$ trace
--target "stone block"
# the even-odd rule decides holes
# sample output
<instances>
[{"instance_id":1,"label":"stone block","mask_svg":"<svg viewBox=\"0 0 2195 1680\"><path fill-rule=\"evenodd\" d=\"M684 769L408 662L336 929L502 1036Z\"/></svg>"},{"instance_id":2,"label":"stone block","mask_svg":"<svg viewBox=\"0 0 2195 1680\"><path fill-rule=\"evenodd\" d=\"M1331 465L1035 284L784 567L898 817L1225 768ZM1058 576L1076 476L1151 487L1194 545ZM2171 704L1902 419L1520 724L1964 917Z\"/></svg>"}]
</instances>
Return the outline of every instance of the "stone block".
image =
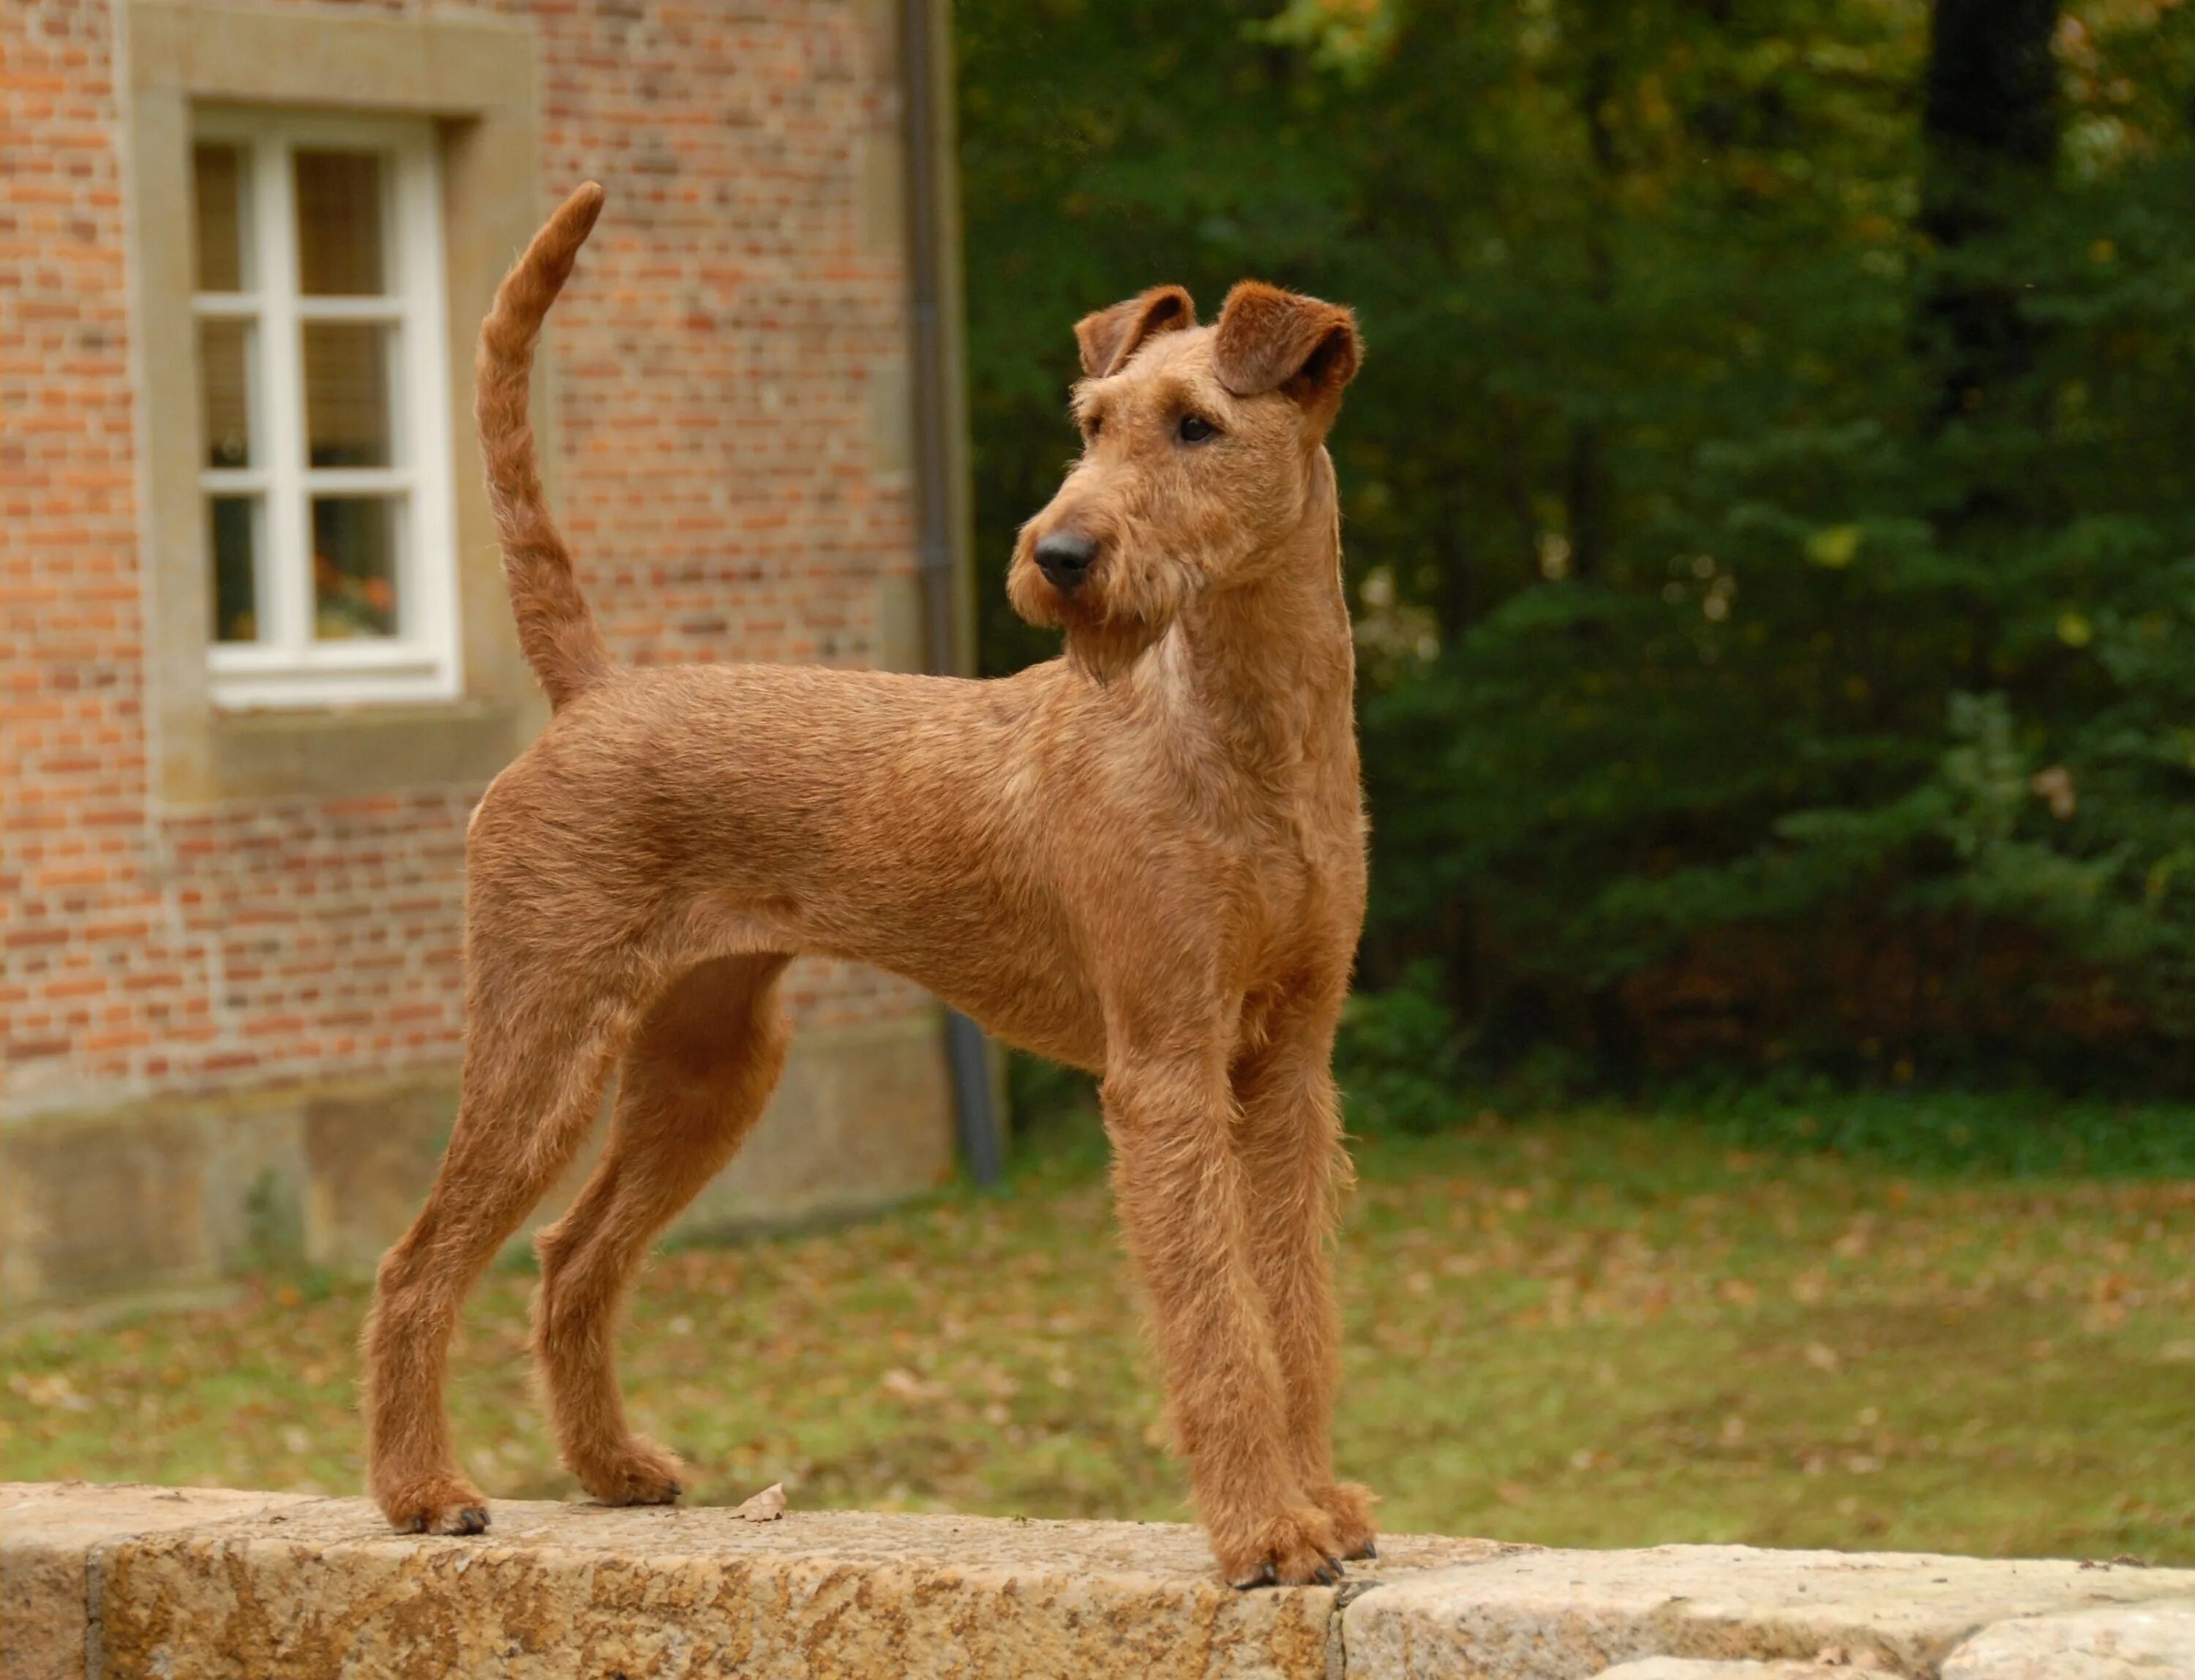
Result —
<instances>
[{"instance_id":1,"label":"stone block","mask_svg":"<svg viewBox=\"0 0 2195 1680\"><path fill-rule=\"evenodd\" d=\"M310 1096L304 1101L302 1123L306 1172L306 1237L308 1257L315 1265L352 1273L368 1271L417 1214L446 1143L457 1107L458 1087L454 1077L369 1092L331 1091Z\"/></svg>"},{"instance_id":2,"label":"stone block","mask_svg":"<svg viewBox=\"0 0 2195 1680\"><path fill-rule=\"evenodd\" d=\"M2195 1597L2180 1600L2110 1607L2004 1621L1981 1631L1955 1651L1943 1666L1942 1680L2195 1680Z\"/></svg>"},{"instance_id":3,"label":"stone block","mask_svg":"<svg viewBox=\"0 0 2195 1680\"><path fill-rule=\"evenodd\" d=\"M414 1216L432 1181L458 1106L455 1071L431 1071L383 1080L335 1082L236 1096L149 1101L105 1114L41 1117L0 1129L0 1301L10 1308L72 1303L130 1291L203 1285L241 1268L300 1258L340 1273L366 1273ZM880 1022L798 1034L781 1084L747 1144L673 1225L676 1236L709 1237L873 1212L937 1187L953 1168L952 1091L938 1016L929 1011ZM513 1243L520 1249L575 1195L592 1167L607 1126L596 1133Z\"/></svg>"},{"instance_id":4,"label":"stone block","mask_svg":"<svg viewBox=\"0 0 2195 1680\"><path fill-rule=\"evenodd\" d=\"M208 1525L241 1516L262 1517L306 1502L300 1495L145 1487L0 1483L0 1673L9 1680L85 1680L94 1573L104 1547L148 1534Z\"/></svg>"},{"instance_id":5,"label":"stone block","mask_svg":"<svg viewBox=\"0 0 2195 1680\"><path fill-rule=\"evenodd\" d=\"M1658 1656L1812 1661L1834 1647L1855 1667L1868 1662L1901 1675L1932 1674L1952 1650L1980 1629L2015 1617L2125 1606L2190 1595L2195 1571L2113 1569L2054 1560L1989 1560L1927 1555L1772 1551L1736 1546L1671 1546L1628 1552L1534 1551L1385 1586L1346 1607L1343 1635L1353 1680L1587 1680L1622 1662Z\"/></svg>"},{"instance_id":6,"label":"stone block","mask_svg":"<svg viewBox=\"0 0 2195 1680\"><path fill-rule=\"evenodd\" d=\"M0 1141L0 1289L11 1304L81 1291L89 1293L142 1285L147 1282L189 1283L210 1276L213 1264L200 1215L207 1160L204 1138L195 1126L147 1127L132 1119L63 1119L7 1127Z\"/></svg>"},{"instance_id":7,"label":"stone block","mask_svg":"<svg viewBox=\"0 0 2195 1680\"><path fill-rule=\"evenodd\" d=\"M1595 1680L1859 1680L1866 1671L1843 1663L1748 1660L1725 1660L1673 1657L1656 1657L1624 1663L1604 1671Z\"/></svg>"},{"instance_id":8,"label":"stone block","mask_svg":"<svg viewBox=\"0 0 2195 1680\"><path fill-rule=\"evenodd\" d=\"M142 1540L110 1550L101 1564L101 1646L108 1674L156 1673L174 1680L354 1673L598 1680L608 1676L1076 1677L1084 1680L1325 1680L1334 1590L1237 1593L1218 1579L1200 1532L1183 1525L1064 1522L796 1511L777 1523L749 1524L724 1510L618 1510L574 1505L495 1503L490 1534L471 1540L395 1536L362 1500L316 1500L307 1507ZM1495 1554L1490 1543L1401 1538L1385 1547L1381 1577Z\"/></svg>"}]
</instances>

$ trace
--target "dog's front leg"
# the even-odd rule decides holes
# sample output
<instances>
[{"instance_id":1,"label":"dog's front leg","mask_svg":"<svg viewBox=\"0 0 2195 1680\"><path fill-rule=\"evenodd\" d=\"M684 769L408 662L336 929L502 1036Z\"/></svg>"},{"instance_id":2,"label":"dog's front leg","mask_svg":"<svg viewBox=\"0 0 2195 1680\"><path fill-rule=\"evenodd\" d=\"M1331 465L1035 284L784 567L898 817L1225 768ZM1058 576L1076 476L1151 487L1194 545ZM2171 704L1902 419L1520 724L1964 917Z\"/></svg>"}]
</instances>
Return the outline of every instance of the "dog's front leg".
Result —
<instances>
[{"instance_id":1,"label":"dog's front leg","mask_svg":"<svg viewBox=\"0 0 2195 1680\"><path fill-rule=\"evenodd\" d=\"M1228 1136L1234 1108L1223 1059L1212 1047L1189 1054L1119 1056L1103 1086L1107 1127L1114 1147L1114 1187L1125 1234L1152 1304L1176 1440L1190 1462L1193 1490L1215 1555L1228 1580L1242 1586L1338 1579L1338 1547L1331 1520L1302 1487L1288 1442L1285 1382L1271 1325L1250 1256L1245 1173Z\"/></svg>"},{"instance_id":2,"label":"dog's front leg","mask_svg":"<svg viewBox=\"0 0 2195 1680\"><path fill-rule=\"evenodd\" d=\"M1333 1413L1339 1377L1339 1326L1331 1252L1339 1192L1350 1181L1338 1097L1330 1069L1332 1038L1339 1006L1305 994L1277 1009L1266 1041L1236 1069L1235 1093L1241 1109L1241 1153L1247 1173L1250 1250L1253 1269L1270 1318L1285 1388L1288 1439L1300 1484L1332 1520L1340 1555L1352 1559L1375 1556L1372 1495L1361 1485L1335 1481L1332 1469Z\"/></svg>"}]
</instances>

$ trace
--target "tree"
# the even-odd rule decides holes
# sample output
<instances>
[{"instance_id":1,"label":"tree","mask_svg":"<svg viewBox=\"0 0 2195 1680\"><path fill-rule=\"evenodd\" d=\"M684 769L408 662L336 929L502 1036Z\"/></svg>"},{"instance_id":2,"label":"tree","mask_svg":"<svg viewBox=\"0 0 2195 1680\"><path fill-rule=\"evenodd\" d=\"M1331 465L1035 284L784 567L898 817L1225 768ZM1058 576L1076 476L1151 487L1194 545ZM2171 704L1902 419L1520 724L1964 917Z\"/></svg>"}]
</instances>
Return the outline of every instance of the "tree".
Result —
<instances>
[{"instance_id":1,"label":"tree","mask_svg":"<svg viewBox=\"0 0 2195 1680\"><path fill-rule=\"evenodd\" d=\"M1336 439L1363 661L1365 758L1374 817L1374 904L1362 978L1384 986L1430 959L1440 995L1483 1059L1553 1043L1622 1072L1718 1059L1948 1072L2022 1064L2156 1083L2188 1082L2195 905L2195 10L2153 0L2068 6L2058 24L2029 0L1944 0L1936 20L1876 0L1647 8L1605 0L1154 7L1055 0L976 0L961 7L980 522L994 569L1074 447L1061 414L1074 315L1161 280L1183 280L1209 305L1249 271L1356 304L1371 349ZM1049 650L996 608L986 624L991 669Z\"/></svg>"}]
</instances>

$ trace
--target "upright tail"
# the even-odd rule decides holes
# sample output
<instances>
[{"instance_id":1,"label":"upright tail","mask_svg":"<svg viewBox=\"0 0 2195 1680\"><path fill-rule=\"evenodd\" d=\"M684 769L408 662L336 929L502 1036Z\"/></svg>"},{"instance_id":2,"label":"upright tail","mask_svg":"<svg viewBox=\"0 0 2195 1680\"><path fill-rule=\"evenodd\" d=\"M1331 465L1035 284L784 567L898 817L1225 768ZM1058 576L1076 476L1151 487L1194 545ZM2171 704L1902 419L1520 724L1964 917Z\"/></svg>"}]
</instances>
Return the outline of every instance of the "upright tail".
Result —
<instances>
[{"instance_id":1,"label":"upright tail","mask_svg":"<svg viewBox=\"0 0 2195 1680\"><path fill-rule=\"evenodd\" d=\"M575 580L570 554L552 518L539 476L535 442L528 415L531 361L544 318L564 285L605 201L603 188L591 182L573 193L539 231L501 284L481 332L476 365L475 414L506 580L523 652L557 710L601 678L610 665L606 645Z\"/></svg>"}]
</instances>

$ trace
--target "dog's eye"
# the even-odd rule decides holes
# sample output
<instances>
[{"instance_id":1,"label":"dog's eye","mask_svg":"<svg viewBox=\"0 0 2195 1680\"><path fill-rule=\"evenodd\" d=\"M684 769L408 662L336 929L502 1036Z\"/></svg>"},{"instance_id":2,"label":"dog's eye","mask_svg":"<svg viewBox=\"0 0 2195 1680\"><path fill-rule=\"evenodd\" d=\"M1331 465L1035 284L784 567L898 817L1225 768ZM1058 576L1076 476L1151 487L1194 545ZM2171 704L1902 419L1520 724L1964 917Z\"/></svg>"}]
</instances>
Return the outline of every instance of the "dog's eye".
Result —
<instances>
[{"instance_id":1,"label":"dog's eye","mask_svg":"<svg viewBox=\"0 0 2195 1680\"><path fill-rule=\"evenodd\" d=\"M1218 429L1198 415L1184 414L1179 420L1177 429L1177 436L1182 442L1192 444L1205 442L1218 435Z\"/></svg>"},{"instance_id":2,"label":"dog's eye","mask_svg":"<svg viewBox=\"0 0 2195 1680\"><path fill-rule=\"evenodd\" d=\"M1083 430L1086 440L1093 442L1101 435L1103 423L1102 416L1092 416L1084 422Z\"/></svg>"}]
</instances>

